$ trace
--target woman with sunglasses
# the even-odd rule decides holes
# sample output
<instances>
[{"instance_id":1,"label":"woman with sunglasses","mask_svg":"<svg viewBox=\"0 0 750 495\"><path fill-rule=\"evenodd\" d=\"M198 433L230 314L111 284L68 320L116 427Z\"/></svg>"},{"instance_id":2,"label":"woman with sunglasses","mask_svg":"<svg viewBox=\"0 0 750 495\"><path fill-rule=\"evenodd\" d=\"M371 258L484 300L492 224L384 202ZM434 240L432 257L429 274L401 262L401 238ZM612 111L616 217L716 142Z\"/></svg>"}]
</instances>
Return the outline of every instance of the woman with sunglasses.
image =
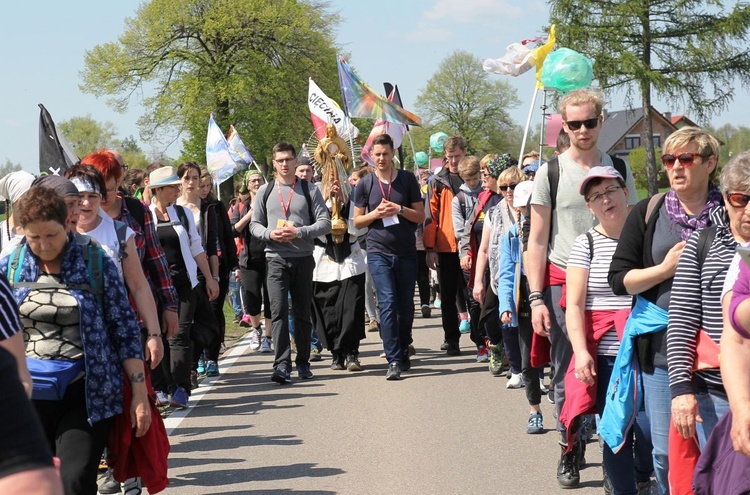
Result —
<instances>
[{"instance_id":1,"label":"woman with sunglasses","mask_svg":"<svg viewBox=\"0 0 750 495\"><path fill-rule=\"evenodd\" d=\"M608 279L615 295L636 294L636 301L625 336L634 340L633 353L642 373L644 403L652 437L654 469L660 495L669 494L668 473L668 447L672 405L669 385L666 334L672 285L678 261L691 234L713 224L711 212L721 209L723 201L719 189L710 182L716 172L719 150L718 140L698 127L685 127L671 134L665 142L662 162L666 169L670 185L669 191L638 203L627 219L610 267ZM614 448L617 442L611 438L608 444Z\"/></svg>"}]
</instances>

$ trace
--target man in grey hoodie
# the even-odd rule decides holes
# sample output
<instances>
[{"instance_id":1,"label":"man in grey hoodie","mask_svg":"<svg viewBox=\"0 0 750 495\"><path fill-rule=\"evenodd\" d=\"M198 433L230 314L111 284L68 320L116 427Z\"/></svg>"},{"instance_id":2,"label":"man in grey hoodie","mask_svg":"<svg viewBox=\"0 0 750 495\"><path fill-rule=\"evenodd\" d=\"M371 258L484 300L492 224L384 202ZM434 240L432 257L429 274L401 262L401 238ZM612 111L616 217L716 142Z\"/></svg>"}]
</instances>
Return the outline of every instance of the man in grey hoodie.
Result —
<instances>
[{"instance_id":1,"label":"man in grey hoodie","mask_svg":"<svg viewBox=\"0 0 750 495\"><path fill-rule=\"evenodd\" d=\"M309 362L310 353L312 280L314 266L313 253L315 238L329 233L331 228L329 213L319 189L296 177L296 151L292 144L282 142L274 146L272 153L276 176L274 180L260 187L256 196L251 221L251 234L266 243L267 284L272 318L273 339L275 343L274 371L271 380L282 385L291 381L291 349L288 319L289 307L288 295L291 294L297 353L295 362L299 378L308 379L313 377Z\"/></svg>"}]
</instances>

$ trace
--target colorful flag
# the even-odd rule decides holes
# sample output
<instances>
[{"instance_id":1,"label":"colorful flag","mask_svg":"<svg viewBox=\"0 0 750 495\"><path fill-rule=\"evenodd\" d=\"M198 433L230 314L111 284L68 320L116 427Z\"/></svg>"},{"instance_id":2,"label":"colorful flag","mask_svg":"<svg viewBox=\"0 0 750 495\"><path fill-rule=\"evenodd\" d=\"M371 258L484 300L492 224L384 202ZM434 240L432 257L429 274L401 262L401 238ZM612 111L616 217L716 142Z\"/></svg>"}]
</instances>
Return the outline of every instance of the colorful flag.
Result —
<instances>
[{"instance_id":1,"label":"colorful flag","mask_svg":"<svg viewBox=\"0 0 750 495\"><path fill-rule=\"evenodd\" d=\"M310 77L309 80L308 104L316 136L321 140L326 134L326 126L331 121L335 126L339 135L346 140L358 138L359 132L358 128L354 126L337 103L326 95Z\"/></svg>"},{"instance_id":2,"label":"colorful flag","mask_svg":"<svg viewBox=\"0 0 750 495\"><path fill-rule=\"evenodd\" d=\"M383 120L378 120L375 124L365 144L362 149L361 156L363 160L372 166L376 165L371 155L372 143L375 138L380 135L386 134L390 135L393 140L395 149L400 147L407 129L407 125L393 123ZM396 91L395 87L388 97L388 101L394 101Z\"/></svg>"},{"instance_id":3,"label":"colorful flag","mask_svg":"<svg viewBox=\"0 0 750 495\"><path fill-rule=\"evenodd\" d=\"M227 139L226 137L229 147L229 152L236 164L240 165L240 171L248 168L250 164L254 163L254 159L242 140L239 134L234 127L230 124Z\"/></svg>"},{"instance_id":4,"label":"colorful flag","mask_svg":"<svg viewBox=\"0 0 750 495\"><path fill-rule=\"evenodd\" d=\"M398 124L421 125L421 121L419 117L377 94L372 88L358 78L344 58L340 57L338 61L339 76L343 99L345 112L347 116L382 120Z\"/></svg>"},{"instance_id":5,"label":"colorful flag","mask_svg":"<svg viewBox=\"0 0 750 495\"><path fill-rule=\"evenodd\" d=\"M542 68L545 57L548 55L554 46L556 40L555 33L555 26L552 25L548 36L539 37L534 39L528 39L524 40L519 43L513 43L506 48L506 52L502 57L495 59L485 59L483 62L483 68L486 72L490 72L505 75L509 75L515 77L528 71L533 68L536 68L537 87L541 89L543 86L540 81ZM532 50L526 46L527 44L546 40L543 45Z\"/></svg>"},{"instance_id":6,"label":"colorful flag","mask_svg":"<svg viewBox=\"0 0 750 495\"><path fill-rule=\"evenodd\" d=\"M39 104L40 110L39 133L39 166L40 174L45 175L63 175L68 168L80 161L69 141L59 132L49 113L43 104Z\"/></svg>"},{"instance_id":7,"label":"colorful flag","mask_svg":"<svg viewBox=\"0 0 750 495\"><path fill-rule=\"evenodd\" d=\"M230 145L219 127L215 122L213 114L211 113L208 126L206 148L206 161L208 170L212 177L215 184L220 184L231 177L242 169L241 164L236 163L230 150Z\"/></svg>"}]
</instances>

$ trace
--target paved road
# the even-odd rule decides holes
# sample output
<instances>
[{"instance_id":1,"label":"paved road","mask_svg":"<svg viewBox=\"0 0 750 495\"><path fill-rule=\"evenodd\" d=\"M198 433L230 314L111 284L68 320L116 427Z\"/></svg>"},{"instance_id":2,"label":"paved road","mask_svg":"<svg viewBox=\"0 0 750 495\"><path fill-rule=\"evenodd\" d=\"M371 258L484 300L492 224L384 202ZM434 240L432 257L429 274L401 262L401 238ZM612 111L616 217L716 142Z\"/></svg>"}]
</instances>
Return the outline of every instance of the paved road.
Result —
<instances>
[{"instance_id":1,"label":"paved road","mask_svg":"<svg viewBox=\"0 0 750 495\"><path fill-rule=\"evenodd\" d=\"M244 340L227 353L220 364L221 376L203 382L191 401L195 405L185 412L174 412L166 421L172 446L170 461L170 486L162 493L186 495L197 494L490 494L517 495L561 493L554 478L558 454L551 404L543 400L546 434L525 435L527 408L524 391L505 389L506 378L492 378L485 365L476 363L469 336L462 337L462 357L449 357L437 350L443 338L439 318L416 319L414 335L417 350L412 369L401 382L385 381L386 365L376 333L369 333L361 348L362 372L331 371L327 351L322 362L313 363L314 380L301 382L295 376L291 385L279 386L270 381L272 356L249 351ZM581 487L575 494L601 494L601 457L596 443L590 443L587 454L588 467L581 472Z\"/></svg>"}]
</instances>

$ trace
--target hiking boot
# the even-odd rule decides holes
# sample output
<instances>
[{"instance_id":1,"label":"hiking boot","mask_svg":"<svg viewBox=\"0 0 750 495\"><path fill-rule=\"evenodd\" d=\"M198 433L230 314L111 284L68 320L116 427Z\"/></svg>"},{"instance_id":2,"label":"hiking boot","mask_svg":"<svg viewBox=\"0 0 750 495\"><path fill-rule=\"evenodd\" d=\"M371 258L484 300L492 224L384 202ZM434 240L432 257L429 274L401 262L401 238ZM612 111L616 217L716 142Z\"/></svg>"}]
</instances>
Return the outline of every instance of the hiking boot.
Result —
<instances>
[{"instance_id":1,"label":"hiking boot","mask_svg":"<svg viewBox=\"0 0 750 495\"><path fill-rule=\"evenodd\" d=\"M502 374L503 364L502 366L503 354L503 350L501 345L489 345L489 369L490 373L494 376L499 376Z\"/></svg>"},{"instance_id":2,"label":"hiking boot","mask_svg":"<svg viewBox=\"0 0 750 495\"><path fill-rule=\"evenodd\" d=\"M530 414L529 419L527 425L526 434L539 434L544 432L543 423L543 416L541 412L537 412Z\"/></svg>"},{"instance_id":3,"label":"hiking boot","mask_svg":"<svg viewBox=\"0 0 750 495\"><path fill-rule=\"evenodd\" d=\"M210 377L219 376L219 371L218 366L216 361L209 361L207 362L206 371L206 376Z\"/></svg>"},{"instance_id":4,"label":"hiking boot","mask_svg":"<svg viewBox=\"0 0 750 495\"><path fill-rule=\"evenodd\" d=\"M460 347L459 346L458 342L450 342L447 347L446 352L448 356L457 356L461 355Z\"/></svg>"},{"instance_id":5,"label":"hiking boot","mask_svg":"<svg viewBox=\"0 0 750 495\"><path fill-rule=\"evenodd\" d=\"M558 464L557 475L557 481L561 488L573 488L578 486L580 482L579 466L577 460L578 453L575 447L571 452L565 453L566 447L561 445L561 456Z\"/></svg>"},{"instance_id":6,"label":"hiking boot","mask_svg":"<svg viewBox=\"0 0 750 495\"><path fill-rule=\"evenodd\" d=\"M239 326L244 328L248 328L252 326L251 320L249 315L243 315L239 323Z\"/></svg>"},{"instance_id":7,"label":"hiking boot","mask_svg":"<svg viewBox=\"0 0 750 495\"><path fill-rule=\"evenodd\" d=\"M302 363L297 365L297 371L299 379L310 379L314 376L310 368L310 363Z\"/></svg>"},{"instance_id":8,"label":"hiking boot","mask_svg":"<svg viewBox=\"0 0 750 495\"><path fill-rule=\"evenodd\" d=\"M186 390L182 387L179 387L173 392L170 404L173 408L186 409L188 405L189 396Z\"/></svg>"},{"instance_id":9,"label":"hiking boot","mask_svg":"<svg viewBox=\"0 0 750 495\"><path fill-rule=\"evenodd\" d=\"M318 348L314 348L312 349L311 350L310 357L310 361L313 362L321 361L322 359L321 352Z\"/></svg>"},{"instance_id":10,"label":"hiking boot","mask_svg":"<svg viewBox=\"0 0 750 495\"><path fill-rule=\"evenodd\" d=\"M272 343L272 339L269 337L264 336L261 340L260 351L260 353L272 353L273 351Z\"/></svg>"},{"instance_id":11,"label":"hiking boot","mask_svg":"<svg viewBox=\"0 0 750 495\"><path fill-rule=\"evenodd\" d=\"M430 318L431 316L431 309L429 305L422 305L421 308L422 317L425 318Z\"/></svg>"},{"instance_id":12,"label":"hiking boot","mask_svg":"<svg viewBox=\"0 0 750 495\"><path fill-rule=\"evenodd\" d=\"M392 361L389 365L386 375L386 380L392 381L395 380L401 380L401 371L399 363L396 361Z\"/></svg>"},{"instance_id":13,"label":"hiking boot","mask_svg":"<svg viewBox=\"0 0 750 495\"><path fill-rule=\"evenodd\" d=\"M480 363L489 362L489 356L490 352L488 348L483 345L477 348L477 362Z\"/></svg>"},{"instance_id":14,"label":"hiking boot","mask_svg":"<svg viewBox=\"0 0 750 495\"><path fill-rule=\"evenodd\" d=\"M514 373L511 377L506 384L506 389L517 389L525 387L525 383L521 374L519 373Z\"/></svg>"},{"instance_id":15,"label":"hiking boot","mask_svg":"<svg viewBox=\"0 0 750 495\"><path fill-rule=\"evenodd\" d=\"M277 383L282 384L286 384L291 382L291 375L288 369L286 364L279 364L274 371L272 375L271 380Z\"/></svg>"},{"instance_id":16,"label":"hiking boot","mask_svg":"<svg viewBox=\"0 0 750 495\"><path fill-rule=\"evenodd\" d=\"M250 332L250 348L252 351L256 351L260 350L261 346L261 331L260 327L254 327Z\"/></svg>"},{"instance_id":17,"label":"hiking boot","mask_svg":"<svg viewBox=\"0 0 750 495\"><path fill-rule=\"evenodd\" d=\"M112 475L111 470L108 469L104 477L104 482L99 486L98 493L102 495L119 494L121 493L120 483L115 480Z\"/></svg>"},{"instance_id":18,"label":"hiking boot","mask_svg":"<svg viewBox=\"0 0 750 495\"><path fill-rule=\"evenodd\" d=\"M361 371L362 369L361 365L356 354L350 354L347 356L345 368L349 371Z\"/></svg>"},{"instance_id":19,"label":"hiking boot","mask_svg":"<svg viewBox=\"0 0 750 495\"><path fill-rule=\"evenodd\" d=\"M191 369L190 376L191 390L193 390L197 389L199 385L198 382L198 375L196 371Z\"/></svg>"}]
</instances>

